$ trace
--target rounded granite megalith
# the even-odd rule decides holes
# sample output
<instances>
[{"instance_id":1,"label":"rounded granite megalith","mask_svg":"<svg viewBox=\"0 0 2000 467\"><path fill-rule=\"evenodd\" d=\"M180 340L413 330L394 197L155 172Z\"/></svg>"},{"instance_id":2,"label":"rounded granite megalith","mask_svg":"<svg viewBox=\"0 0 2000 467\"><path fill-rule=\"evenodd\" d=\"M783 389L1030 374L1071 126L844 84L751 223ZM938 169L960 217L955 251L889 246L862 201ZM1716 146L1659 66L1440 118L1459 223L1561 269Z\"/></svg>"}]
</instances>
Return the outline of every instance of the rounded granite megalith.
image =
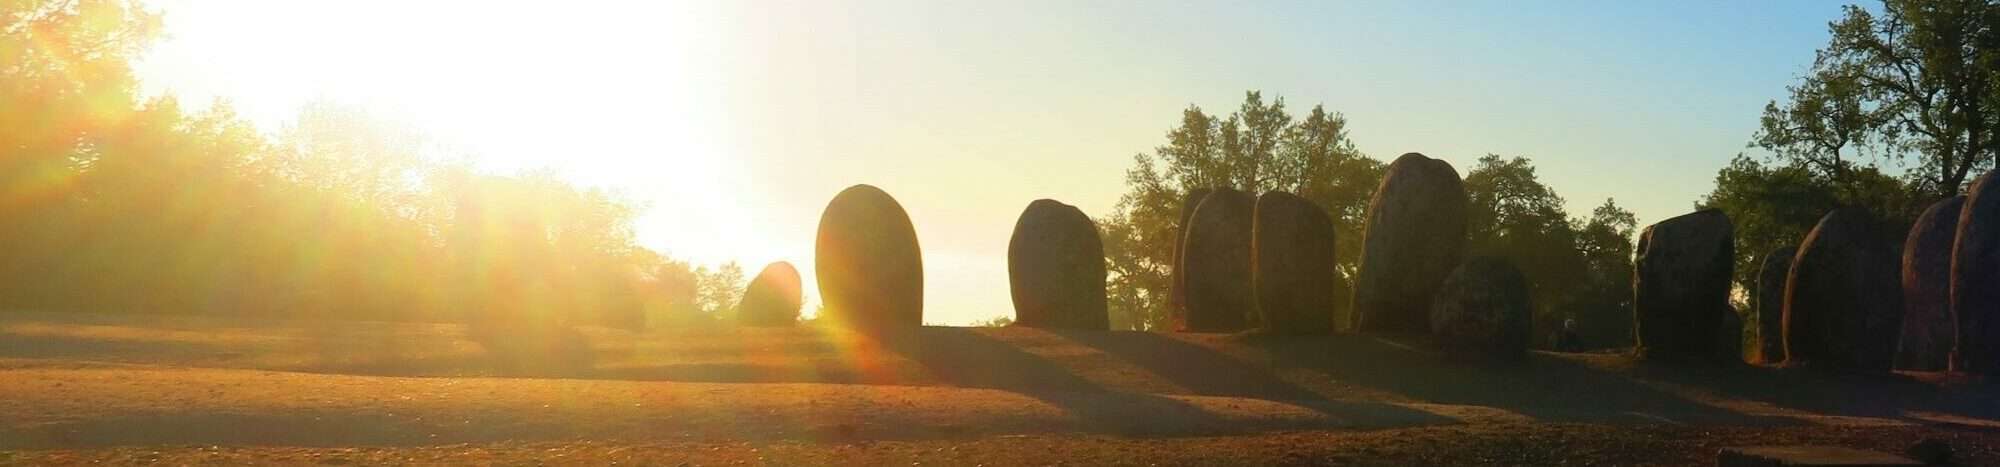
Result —
<instances>
[{"instance_id":1,"label":"rounded granite megalith","mask_svg":"<svg viewBox=\"0 0 2000 467\"><path fill-rule=\"evenodd\" d=\"M1311 201L1289 193L1273 191L1257 198L1252 229L1252 268L1260 325L1267 332L1283 334L1325 334L1334 331L1335 298L1332 292L1337 281L1334 225L1324 209Z\"/></svg>"},{"instance_id":2,"label":"rounded granite megalith","mask_svg":"<svg viewBox=\"0 0 2000 467\"><path fill-rule=\"evenodd\" d=\"M1498 257L1474 257L1452 272L1439 288L1428 315L1429 326L1434 343L1450 357L1456 359L1497 360L1508 361L1524 358L1531 339L1533 305L1525 276L1511 263Z\"/></svg>"},{"instance_id":3,"label":"rounded granite megalith","mask_svg":"<svg viewBox=\"0 0 2000 467\"><path fill-rule=\"evenodd\" d=\"M923 319L923 270L921 254L914 228L903 208L884 191L869 185L855 185L842 191L829 202L819 223L815 249L815 272L826 315L835 324L870 332L920 327Z\"/></svg>"},{"instance_id":4,"label":"rounded granite megalith","mask_svg":"<svg viewBox=\"0 0 2000 467\"><path fill-rule=\"evenodd\" d=\"M1371 199L1366 217L1352 307L1353 329L1364 332L1420 333L1429 331L1428 318L1431 301L1439 286L1462 259L1467 240L1466 219L1468 200L1462 181L1448 162L1408 152L1388 166L1383 179Z\"/></svg>"},{"instance_id":5,"label":"rounded granite megalith","mask_svg":"<svg viewBox=\"0 0 2000 467\"><path fill-rule=\"evenodd\" d=\"M1183 247L1181 259L1186 275L1185 313L1182 330L1192 332L1233 332L1248 329L1250 315L1255 305L1255 296L1251 281L1251 226L1255 200L1253 196L1244 192L1226 188L1216 190L1203 200L1191 217L1186 241Z\"/></svg>"},{"instance_id":6,"label":"rounded granite megalith","mask_svg":"<svg viewBox=\"0 0 2000 467\"><path fill-rule=\"evenodd\" d=\"M1042 199L1032 202L1020 216L1014 228L1007 251L1008 271L1016 325L1043 328L1109 330L1109 321L1105 284L1106 272L1103 248L1096 225L1078 208L1052 200Z\"/></svg>"},{"instance_id":7,"label":"rounded granite megalith","mask_svg":"<svg viewBox=\"0 0 2000 467\"><path fill-rule=\"evenodd\" d=\"M1970 189L1959 217L1952 259L1950 278L1951 309L1958 326L1953 362L1953 369L1981 375L2000 374L2000 177L2000 171L1992 171L1976 180Z\"/></svg>"},{"instance_id":8,"label":"rounded granite megalith","mask_svg":"<svg viewBox=\"0 0 2000 467\"><path fill-rule=\"evenodd\" d=\"M1751 362L1763 364L1780 364L1785 360L1783 337L1783 313L1784 293L1791 267L1791 263L1797 252L1797 245L1785 245L1769 251L1761 259L1755 286L1756 302L1753 316L1755 337L1750 344Z\"/></svg>"},{"instance_id":9,"label":"rounded granite megalith","mask_svg":"<svg viewBox=\"0 0 2000 467\"><path fill-rule=\"evenodd\" d=\"M1786 292L1784 318L1787 364L1886 373L1892 366L1902 309L1897 259L1889 247L1891 240L1877 229L1877 220L1863 210L1844 208L1828 213L1803 240L1792 266Z\"/></svg>"},{"instance_id":10,"label":"rounded granite megalith","mask_svg":"<svg viewBox=\"0 0 2000 467\"><path fill-rule=\"evenodd\" d=\"M1169 302L1170 314L1177 320L1185 318L1186 288L1187 288L1185 266L1182 262L1182 250L1186 242L1192 216L1198 206L1214 190L1207 188L1197 188L1191 190L1183 196L1178 218L1176 237L1172 246L1172 266Z\"/></svg>"},{"instance_id":11,"label":"rounded granite megalith","mask_svg":"<svg viewBox=\"0 0 2000 467\"><path fill-rule=\"evenodd\" d=\"M1899 369L1933 371L1948 370L1950 353L1956 341L1956 324L1950 312L1950 276L1951 254L1958 222L1966 197L1956 196L1934 203L1918 217L1905 239L1903 247L1901 282L1904 310L1894 366Z\"/></svg>"},{"instance_id":12,"label":"rounded granite megalith","mask_svg":"<svg viewBox=\"0 0 2000 467\"><path fill-rule=\"evenodd\" d=\"M1707 360L1720 353L1713 348L1715 331L1725 318L1724 313L1733 313L1727 301L1734 264L1733 226L1728 216L1718 210L1708 209L1667 219L1647 227L1640 235L1636 249L1633 304L1637 355L1644 359L1674 362L1693 362Z\"/></svg>"},{"instance_id":13,"label":"rounded granite megalith","mask_svg":"<svg viewBox=\"0 0 2000 467\"><path fill-rule=\"evenodd\" d=\"M790 326L798 321L802 304L801 278L794 266L787 262L781 261L771 263L763 268L747 286L737 308L738 323L747 326Z\"/></svg>"}]
</instances>

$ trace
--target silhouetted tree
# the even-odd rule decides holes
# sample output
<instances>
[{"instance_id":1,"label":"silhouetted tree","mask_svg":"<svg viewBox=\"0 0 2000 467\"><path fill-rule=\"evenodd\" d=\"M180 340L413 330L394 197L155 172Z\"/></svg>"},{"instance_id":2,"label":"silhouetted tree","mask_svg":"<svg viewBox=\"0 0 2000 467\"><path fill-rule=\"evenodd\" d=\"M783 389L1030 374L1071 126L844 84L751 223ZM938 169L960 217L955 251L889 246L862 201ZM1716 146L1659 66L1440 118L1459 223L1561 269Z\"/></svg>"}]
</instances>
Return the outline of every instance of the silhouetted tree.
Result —
<instances>
[{"instance_id":1,"label":"silhouetted tree","mask_svg":"<svg viewBox=\"0 0 2000 467\"><path fill-rule=\"evenodd\" d=\"M1918 159L1908 174L1910 188L1933 199L1960 191L1975 171L1993 165L2000 148L2000 85L1994 78L2000 64L2000 6L1984 0L1884 0L1880 16L1858 6L1846 6L1844 17L1829 24L1830 40L1817 54L1812 67L1801 83L1792 86L1786 102L1768 104L1753 144L1830 177L1836 184L1844 184L1860 155Z\"/></svg>"}]
</instances>

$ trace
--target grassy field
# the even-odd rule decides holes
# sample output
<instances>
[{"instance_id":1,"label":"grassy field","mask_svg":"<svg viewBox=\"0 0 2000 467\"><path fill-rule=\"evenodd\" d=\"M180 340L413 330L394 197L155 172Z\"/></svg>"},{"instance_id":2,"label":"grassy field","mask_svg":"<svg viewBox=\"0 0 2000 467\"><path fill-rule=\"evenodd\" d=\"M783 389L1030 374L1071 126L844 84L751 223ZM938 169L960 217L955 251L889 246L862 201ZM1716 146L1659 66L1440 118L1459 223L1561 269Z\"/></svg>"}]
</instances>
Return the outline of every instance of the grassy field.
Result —
<instances>
[{"instance_id":1,"label":"grassy field","mask_svg":"<svg viewBox=\"0 0 2000 467\"><path fill-rule=\"evenodd\" d=\"M1718 447L1782 443L1840 444L1895 452L1925 436L1949 439L1969 465L2000 465L2000 399L1994 390L1927 373L1867 378L1759 368L1669 369L1638 366L1619 355L1538 353L1522 366L1498 368L1445 364L1417 343L1363 336L1288 338L1239 335L1057 332L1019 328L928 328L880 342L817 329L725 329L637 334L593 327L554 333L474 329L453 325L0 313L0 463L50 464L99 462L467 463L814 464L1051 465L1254 463L1292 465L1679 465L1709 462Z\"/></svg>"}]
</instances>

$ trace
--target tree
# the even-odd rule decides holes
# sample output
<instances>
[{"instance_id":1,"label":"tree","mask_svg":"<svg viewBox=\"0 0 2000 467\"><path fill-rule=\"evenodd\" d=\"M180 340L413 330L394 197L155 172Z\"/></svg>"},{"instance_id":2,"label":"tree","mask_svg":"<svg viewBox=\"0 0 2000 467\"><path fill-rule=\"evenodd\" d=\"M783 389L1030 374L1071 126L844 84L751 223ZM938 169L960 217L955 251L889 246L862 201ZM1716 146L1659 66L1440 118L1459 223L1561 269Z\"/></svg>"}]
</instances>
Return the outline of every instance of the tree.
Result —
<instances>
[{"instance_id":1,"label":"tree","mask_svg":"<svg viewBox=\"0 0 2000 467\"><path fill-rule=\"evenodd\" d=\"M1616 204L1615 200L1607 198L1604 204L1593 209L1591 217L1577 230L1577 246L1583 257L1587 279L1579 285L1575 298L1558 314L1567 319L1576 319L1582 344L1588 347L1626 347L1632 343L1631 305L1634 246L1632 242L1636 227L1636 215Z\"/></svg>"},{"instance_id":2,"label":"tree","mask_svg":"<svg viewBox=\"0 0 2000 467\"><path fill-rule=\"evenodd\" d=\"M1908 174L1910 189L1936 198L1960 191L1975 170L1992 166L2000 149L2000 117L1994 110L2000 102L2000 84L1994 77L2000 62L2000 6L1982 0L1884 0L1880 17L1853 4L1846 7L1844 17L1829 24L1830 42L1817 52L1813 66L1784 104L1769 103L1753 145L1769 149L1783 159L1798 162L1830 176L1835 183L1845 183L1852 163L1846 158L1849 148L1859 153L1871 149L1890 158L1917 158L1917 163Z\"/></svg>"},{"instance_id":3,"label":"tree","mask_svg":"<svg viewBox=\"0 0 2000 467\"><path fill-rule=\"evenodd\" d=\"M1843 206L1859 207L1880 218L1885 234L1899 234L1906 231L1919 212L1910 190L1901 182L1872 167L1854 167L1845 175L1840 176L1817 170L1810 163L1794 160L1782 165L1767 165L1747 156L1739 155L1717 173L1714 189L1696 204L1695 209L1718 208L1730 217L1736 234L1735 283L1744 290L1753 290L1761 256L1780 246L1798 244L1826 213ZM1885 244L1901 246L1901 237L1881 239Z\"/></svg>"},{"instance_id":4,"label":"tree","mask_svg":"<svg viewBox=\"0 0 2000 467\"><path fill-rule=\"evenodd\" d=\"M1237 112L1220 119L1193 105L1183 111L1178 125L1166 132L1166 143L1150 154L1139 153L1125 176L1128 189L1112 215L1097 220L1104 232L1107 260L1107 284L1114 328L1157 329L1169 322L1168 298L1175 243L1178 239L1181 197L1191 188L1228 187L1255 193L1283 189L1318 203L1334 218L1339 236L1336 255L1343 271L1350 277L1359 251L1360 225L1368 200L1381 177L1383 164L1361 154L1347 136L1344 117L1315 106L1304 120L1295 120L1286 110L1282 97L1266 103L1259 92L1247 92Z\"/></svg>"},{"instance_id":5,"label":"tree","mask_svg":"<svg viewBox=\"0 0 2000 467\"><path fill-rule=\"evenodd\" d=\"M744 283L742 268L734 260L722 264L712 270L702 267L695 269L698 290L697 305L702 311L720 320L734 322L734 308L740 300Z\"/></svg>"},{"instance_id":6,"label":"tree","mask_svg":"<svg viewBox=\"0 0 2000 467\"><path fill-rule=\"evenodd\" d=\"M1470 254L1505 258L1519 267L1528 280L1536 309L1534 322L1538 336L1551 335L1562 320L1558 312L1579 298L1578 293L1589 278L1586 259L1578 245L1576 228L1563 210L1563 199L1539 180L1530 160L1523 157L1509 158L1488 154L1464 178L1469 202L1467 214Z\"/></svg>"}]
</instances>

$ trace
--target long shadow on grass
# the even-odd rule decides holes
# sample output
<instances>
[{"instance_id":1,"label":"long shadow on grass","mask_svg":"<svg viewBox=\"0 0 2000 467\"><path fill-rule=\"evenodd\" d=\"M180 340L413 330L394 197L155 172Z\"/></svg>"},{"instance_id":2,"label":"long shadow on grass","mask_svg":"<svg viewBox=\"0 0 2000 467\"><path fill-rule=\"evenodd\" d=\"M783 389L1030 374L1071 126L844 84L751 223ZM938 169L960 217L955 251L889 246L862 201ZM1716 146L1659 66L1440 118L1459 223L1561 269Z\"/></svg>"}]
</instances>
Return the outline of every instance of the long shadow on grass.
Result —
<instances>
[{"instance_id":1,"label":"long shadow on grass","mask_svg":"<svg viewBox=\"0 0 2000 467\"><path fill-rule=\"evenodd\" d=\"M1273 369L1301 371L1330 381L1329 387L1354 386L1390 393L1419 402L1492 407L1548 422L1695 422L1764 425L1798 423L1790 419L1753 416L1696 402L1618 375L1539 355L1514 365L1451 364L1415 345L1367 336L1340 335L1320 337L1248 336L1232 339L1244 349L1263 353ZM1120 357L1199 394L1265 398L1301 402L1307 406L1332 402L1322 394L1302 388L1242 359L1170 336L1151 333L1069 333L1071 340Z\"/></svg>"},{"instance_id":2,"label":"long shadow on grass","mask_svg":"<svg viewBox=\"0 0 2000 467\"><path fill-rule=\"evenodd\" d=\"M1225 418L1188 402L1158 395L1108 390L1049 361L971 328L925 328L911 337L892 341L892 349L920 363L938 378L957 386L1007 390L1046 402L1072 413L1087 430L1131 436L1216 434L1321 427L1332 425L1347 427L1376 427L1444 423L1450 419L1388 404L1361 403L1320 405L1311 408L1329 416L1320 420L1289 418ZM1217 374L1217 379L1230 378L1231 374Z\"/></svg>"},{"instance_id":3,"label":"long shadow on grass","mask_svg":"<svg viewBox=\"0 0 2000 467\"><path fill-rule=\"evenodd\" d=\"M1654 367L1642 368L1636 374L1641 377L1683 386L1705 388L1727 397L1762 402L1776 406L1827 414L1908 419L1908 411L1933 412L1989 420L2000 420L2000 393L1991 387L1957 384L1941 385L1923 382L1905 374L1869 374L1800 368L1774 368L1741 366L1729 368L1690 369Z\"/></svg>"}]
</instances>

